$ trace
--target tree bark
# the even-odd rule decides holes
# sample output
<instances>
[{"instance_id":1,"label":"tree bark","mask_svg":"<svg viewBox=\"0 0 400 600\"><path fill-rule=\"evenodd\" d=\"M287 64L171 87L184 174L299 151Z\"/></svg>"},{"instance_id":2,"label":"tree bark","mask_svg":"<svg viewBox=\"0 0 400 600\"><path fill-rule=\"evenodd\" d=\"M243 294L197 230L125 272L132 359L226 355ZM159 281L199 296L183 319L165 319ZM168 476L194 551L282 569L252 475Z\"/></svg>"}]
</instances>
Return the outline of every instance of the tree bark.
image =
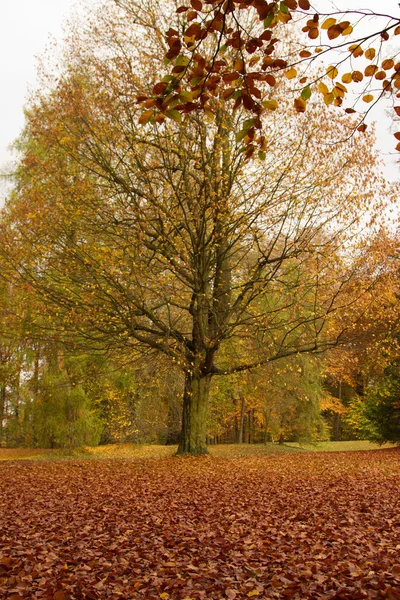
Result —
<instances>
[{"instance_id":1,"label":"tree bark","mask_svg":"<svg viewBox=\"0 0 400 600\"><path fill-rule=\"evenodd\" d=\"M203 376L187 373L185 377L185 384L183 402L182 429L177 453L178 455L187 454L195 455L208 454L206 442L207 420L207 416L209 392L211 379L210 375Z\"/></svg>"},{"instance_id":2,"label":"tree bark","mask_svg":"<svg viewBox=\"0 0 400 600\"><path fill-rule=\"evenodd\" d=\"M0 394L0 445L3 441L3 423L5 414L6 394L6 387L4 383L3 383L1 384L0 385L1 389Z\"/></svg>"},{"instance_id":3,"label":"tree bark","mask_svg":"<svg viewBox=\"0 0 400 600\"><path fill-rule=\"evenodd\" d=\"M244 394L240 393L241 410L240 414L240 418L239 439L239 444L242 444L244 441L244 428L245 408L245 399Z\"/></svg>"}]
</instances>

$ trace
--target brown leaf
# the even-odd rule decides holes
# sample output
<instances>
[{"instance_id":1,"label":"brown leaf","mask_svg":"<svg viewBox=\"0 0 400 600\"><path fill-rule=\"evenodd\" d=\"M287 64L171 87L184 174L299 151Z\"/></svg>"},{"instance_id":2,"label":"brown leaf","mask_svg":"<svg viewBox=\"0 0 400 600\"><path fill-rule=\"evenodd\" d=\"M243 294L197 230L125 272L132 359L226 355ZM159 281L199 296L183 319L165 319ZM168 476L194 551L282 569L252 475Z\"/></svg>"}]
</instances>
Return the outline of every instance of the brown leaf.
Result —
<instances>
[{"instance_id":1,"label":"brown leaf","mask_svg":"<svg viewBox=\"0 0 400 600\"><path fill-rule=\"evenodd\" d=\"M294 99L294 105L296 112L301 113L305 112L306 108L306 101L304 101L301 97Z\"/></svg>"}]
</instances>

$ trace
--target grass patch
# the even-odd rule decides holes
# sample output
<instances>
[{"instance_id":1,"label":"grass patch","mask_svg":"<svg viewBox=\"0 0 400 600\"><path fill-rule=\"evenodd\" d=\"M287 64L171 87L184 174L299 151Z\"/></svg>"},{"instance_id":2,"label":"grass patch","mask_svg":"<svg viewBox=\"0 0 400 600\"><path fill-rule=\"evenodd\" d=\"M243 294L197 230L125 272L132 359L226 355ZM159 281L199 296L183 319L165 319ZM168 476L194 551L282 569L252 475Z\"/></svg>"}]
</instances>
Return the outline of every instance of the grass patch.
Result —
<instances>
[{"instance_id":1,"label":"grass patch","mask_svg":"<svg viewBox=\"0 0 400 600\"><path fill-rule=\"evenodd\" d=\"M0 448L0 461L48 460L83 459L160 459L172 457L177 450L177 446L172 446L141 444L110 444L94 447L87 447L76 449L43 449L21 448ZM257 455L288 454L310 452L316 453L321 452L342 452L376 450L383 448L393 448L393 444L387 444L380 446L372 442L356 440L358 441L332 442L321 442L314 444L287 443L282 445L274 443L262 444L225 444L209 446L210 456L224 458L231 458Z\"/></svg>"}]
</instances>

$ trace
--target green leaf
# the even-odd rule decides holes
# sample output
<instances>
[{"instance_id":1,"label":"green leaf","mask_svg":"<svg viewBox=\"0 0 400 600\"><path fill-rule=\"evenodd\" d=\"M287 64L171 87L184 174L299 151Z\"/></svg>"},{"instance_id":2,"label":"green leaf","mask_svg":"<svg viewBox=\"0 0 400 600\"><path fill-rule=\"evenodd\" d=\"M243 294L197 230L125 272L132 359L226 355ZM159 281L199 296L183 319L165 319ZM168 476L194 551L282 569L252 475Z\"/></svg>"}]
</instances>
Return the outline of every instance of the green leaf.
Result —
<instances>
[{"instance_id":1,"label":"green leaf","mask_svg":"<svg viewBox=\"0 0 400 600\"><path fill-rule=\"evenodd\" d=\"M190 83L191 87L195 87L197 85L201 82L203 78L201 77L194 77L194 78L190 80Z\"/></svg>"},{"instance_id":2,"label":"green leaf","mask_svg":"<svg viewBox=\"0 0 400 600\"><path fill-rule=\"evenodd\" d=\"M288 8L284 2L281 2L280 5L279 9L281 13L288 14Z\"/></svg>"},{"instance_id":3,"label":"green leaf","mask_svg":"<svg viewBox=\"0 0 400 600\"><path fill-rule=\"evenodd\" d=\"M240 142L244 139L247 134L248 129L241 129L236 135L236 142Z\"/></svg>"},{"instance_id":4,"label":"green leaf","mask_svg":"<svg viewBox=\"0 0 400 600\"><path fill-rule=\"evenodd\" d=\"M308 86L304 88L301 93L301 98L306 101L311 97L311 90L309 86Z\"/></svg>"},{"instance_id":5,"label":"green leaf","mask_svg":"<svg viewBox=\"0 0 400 600\"><path fill-rule=\"evenodd\" d=\"M168 83L169 82L173 80L174 80L174 76L170 75L165 75L161 81L164 82Z\"/></svg>"},{"instance_id":6,"label":"green leaf","mask_svg":"<svg viewBox=\"0 0 400 600\"><path fill-rule=\"evenodd\" d=\"M176 110L172 109L165 111L166 116L171 119L177 122L181 122L182 120L182 116L180 112Z\"/></svg>"},{"instance_id":7,"label":"green leaf","mask_svg":"<svg viewBox=\"0 0 400 600\"><path fill-rule=\"evenodd\" d=\"M177 58L175 62L176 65L179 66L187 66L189 62L189 58L182 54L180 54Z\"/></svg>"},{"instance_id":8,"label":"green leaf","mask_svg":"<svg viewBox=\"0 0 400 600\"><path fill-rule=\"evenodd\" d=\"M258 153L258 156L260 160L264 161L266 158L266 152L260 150Z\"/></svg>"},{"instance_id":9,"label":"green leaf","mask_svg":"<svg viewBox=\"0 0 400 600\"><path fill-rule=\"evenodd\" d=\"M189 91L183 90L179 95L179 99L183 101L184 102L193 102L193 93Z\"/></svg>"},{"instance_id":10,"label":"green leaf","mask_svg":"<svg viewBox=\"0 0 400 600\"><path fill-rule=\"evenodd\" d=\"M264 20L264 27L265 29L269 27L270 27L275 15L272 11Z\"/></svg>"},{"instance_id":11,"label":"green leaf","mask_svg":"<svg viewBox=\"0 0 400 600\"><path fill-rule=\"evenodd\" d=\"M250 119L245 120L243 124L243 130L249 131L247 130L251 129L254 125L254 118L250 118Z\"/></svg>"}]
</instances>

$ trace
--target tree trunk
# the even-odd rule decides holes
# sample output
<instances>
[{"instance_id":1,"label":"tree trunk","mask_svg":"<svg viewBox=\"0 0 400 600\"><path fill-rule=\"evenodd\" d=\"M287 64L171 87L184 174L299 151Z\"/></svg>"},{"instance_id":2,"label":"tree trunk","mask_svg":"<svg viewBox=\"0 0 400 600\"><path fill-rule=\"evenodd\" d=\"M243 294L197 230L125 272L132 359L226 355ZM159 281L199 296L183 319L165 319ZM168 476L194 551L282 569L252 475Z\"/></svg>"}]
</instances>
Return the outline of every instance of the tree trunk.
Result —
<instances>
[{"instance_id":1,"label":"tree trunk","mask_svg":"<svg viewBox=\"0 0 400 600\"><path fill-rule=\"evenodd\" d=\"M266 409L264 413L265 420L264 437L264 444L267 444L269 440L269 426L272 410L273 409Z\"/></svg>"},{"instance_id":2,"label":"tree trunk","mask_svg":"<svg viewBox=\"0 0 400 600\"><path fill-rule=\"evenodd\" d=\"M5 414L6 396L6 387L4 383L3 383L1 384L0 385L1 389L0 396L0 445L3 441L3 423Z\"/></svg>"},{"instance_id":3,"label":"tree trunk","mask_svg":"<svg viewBox=\"0 0 400 600\"><path fill-rule=\"evenodd\" d=\"M240 418L239 439L239 444L242 444L244 441L244 428L245 408L245 400L244 396L241 392L240 394L241 408Z\"/></svg>"},{"instance_id":4,"label":"tree trunk","mask_svg":"<svg viewBox=\"0 0 400 600\"><path fill-rule=\"evenodd\" d=\"M183 401L182 430L181 429L180 441L177 453L178 455L187 454L197 455L204 454L208 454L206 443L208 400L211 378L209 375L203 377L190 374L186 374L185 379L185 385Z\"/></svg>"}]
</instances>

